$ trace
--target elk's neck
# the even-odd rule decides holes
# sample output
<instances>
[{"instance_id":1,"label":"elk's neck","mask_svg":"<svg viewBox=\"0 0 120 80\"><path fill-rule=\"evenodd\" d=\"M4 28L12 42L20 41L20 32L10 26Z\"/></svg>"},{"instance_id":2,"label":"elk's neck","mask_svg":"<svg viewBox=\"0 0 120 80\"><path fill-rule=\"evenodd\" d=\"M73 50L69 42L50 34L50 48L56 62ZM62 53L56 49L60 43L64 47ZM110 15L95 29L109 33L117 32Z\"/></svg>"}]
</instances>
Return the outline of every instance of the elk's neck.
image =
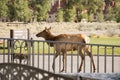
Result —
<instances>
[{"instance_id":1,"label":"elk's neck","mask_svg":"<svg viewBox=\"0 0 120 80\"><path fill-rule=\"evenodd\" d=\"M52 40L53 41L55 37L54 35L50 33L49 35L48 33L45 39L48 40Z\"/></svg>"}]
</instances>

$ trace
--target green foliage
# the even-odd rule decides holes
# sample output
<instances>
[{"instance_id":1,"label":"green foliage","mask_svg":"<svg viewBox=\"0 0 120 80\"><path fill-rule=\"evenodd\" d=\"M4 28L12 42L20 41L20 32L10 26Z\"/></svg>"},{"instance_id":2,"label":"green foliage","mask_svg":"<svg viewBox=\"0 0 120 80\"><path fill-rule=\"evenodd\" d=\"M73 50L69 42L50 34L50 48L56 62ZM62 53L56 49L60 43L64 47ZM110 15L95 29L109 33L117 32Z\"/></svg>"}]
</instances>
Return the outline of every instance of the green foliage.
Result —
<instances>
[{"instance_id":1,"label":"green foliage","mask_svg":"<svg viewBox=\"0 0 120 80\"><path fill-rule=\"evenodd\" d=\"M106 11L105 20L108 21L112 21L110 20L120 22L120 4L119 0L113 0L115 1L115 5L113 6L108 6L107 10ZM107 2L110 3L110 2L111 1Z\"/></svg>"},{"instance_id":2,"label":"green foliage","mask_svg":"<svg viewBox=\"0 0 120 80\"><path fill-rule=\"evenodd\" d=\"M89 14L85 13L83 14L82 15L82 19L87 19L88 21L88 15Z\"/></svg>"},{"instance_id":3,"label":"green foliage","mask_svg":"<svg viewBox=\"0 0 120 80\"><path fill-rule=\"evenodd\" d=\"M63 10L62 9L58 9L56 15L56 19L58 22L62 22L63 20Z\"/></svg>"},{"instance_id":4,"label":"green foliage","mask_svg":"<svg viewBox=\"0 0 120 80\"><path fill-rule=\"evenodd\" d=\"M71 22L75 21L75 17L76 13L74 3L75 5L75 1L73 0L68 0L70 1L65 0L61 0L64 2L64 21L67 22Z\"/></svg>"},{"instance_id":5,"label":"green foliage","mask_svg":"<svg viewBox=\"0 0 120 80\"><path fill-rule=\"evenodd\" d=\"M114 11L112 7L108 7L106 11L105 20L108 21L115 21L115 15Z\"/></svg>"},{"instance_id":6,"label":"green foliage","mask_svg":"<svg viewBox=\"0 0 120 80\"><path fill-rule=\"evenodd\" d=\"M75 10L73 9L66 9L64 15L64 20L67 22L73 22L75 18Z\"/></svg>"},{"instance_id":7,"label":"green foliage","mask_svg":"<svg viewBox=\"0 0 120 80\"><path fill-rule=\"evenodd\" d=\"M29 10L28 5L28 1L26 0L21 0L17 1L15 5L17 18L19 21L28 21L29 19L30 18L31 18L30 8Z\"/></svg>"},{"instance_id":8,"label":"green foliage","mask_svg":"<svg viewBox=\"0 0 120 80\"><path fill-rule=\"evenodd\" d=\"M9 17L11 21L17 21L15 20L20 21L25 21L25 22L30 20L32 16L31 11L30 13L30 8L28 7L28 3L29 4L27 0L16 0L12 1L14 0L8 0L11 2L8 3L9 11Z\"/></svg>"},{"instance_id":9,"label":"green foliage","mask_svg":"<svg viewBox=\"0 0 120 80\"><path fill-rule=\"evenodd\" d=\"M90 22L94 21L94 14L90 14L89 16L88 14L88 21Z\"/></svg>"},{"instance_id":10,"label":"green foliage","mask_svg":"<svg viewBox=\"0 0 120 80\"><path fill-rule=\"evenodd\" d=\"M8 8L6 4L7 2L7 0L0 0L0 17L2 17L6 18L8 14Z\"/></svg>"},{"instance_id":11,"label":"green foliage","mask_svg":"<svg viewBox=\"0 0 120 80\"><path fill-rule=\"evenodd\" d=\"M39 21L41 21L45 20L48 16L48 12L50 9L50 0L30 0L32 1L26 0L0 0L0 17L7 17L12 21L26 21L24 22L29 21L33 20L31 19L35 20L35 19Z\"/></svg>"},{"instance_id":12,"label":"green foliage","mask_svg":"<svg viewBox=\"0 0 120 80\"><path fill-rule=\"evenodd\" d=\"M97 14L97 21L102 22L104 21L104 16L102 11L98 13Z\"/></svg>"},{"instance_id":13,"label":"green foliage","mask_svg":"<svg viewBox=\"0 0 120 80\"><path fill-rule=\"evenodd\" d=\"M78 22L80 22L82 18L82 15L77 13L76 20Z\"/></svg>"},{"instance_id":14,"label":"green foliage","mask_svg":"<svg viewBox=\"0 0 120 80\"><path fill-rule=\"evenodd\" d=\"M120 22L120 10L119 10L116 15L116 21L119 22Z\"/></svg>"},{"instance_id":15,"label":"green foliage","mask_svg":"<svg viewBox=\"0 0 120 80\"><path fill-rule=\"evenodd\" d=\"M111 0L64 0L60 0L63 1L61 5L65 4L62 6L62 10L58 10L56 15L58 23L59 22L63 21L63 20L68 22L69 21L81 21L81 19L86 19L91 22L94 21L94 16L97 15L97 21L101 22L105 20L106 21L111 21L111 20L115 21L120 22L120 4L119 0L114 0L115 2L115 6L110 6L110 4ZM49 16L48 13L50 11L51 7L51 0L0 0L0 18L5 18L10 20L11 21L26 21L24 22L31 21L36 21L34 20L41 21L46 21L46 20L48 17ZM105 2L107 6L105 16L105 18L104 19L103 10L105 6L104 1L106 1ZM87 10L86 11L86 12L83 11Z\"/></svg>"},{"instance_id":16,"label":"green foliage","mask_svg":"<svg viewBox=\"0 0 120 80\"><path fill-rule=\"evenodd\" d=\"M94 21L94 15L97 14L99 12L103 11L103 7L105 6L103 5L104 0L74 0L74 2L72 6L76 8L76 19L77 19L77 21L81 21L81 19L87 19L88 21L90 21L90 22ZM87 10L87 12L83 12L84 10ZM71 1L71 0L70 0ZM73 1L73 0L72 1ZM83 13L82 13L83 12Z\"/></svg>"},{"instance_id":17,"label":"green foliage","mask_svg":"<svg viewBox=\"0 0 120 80\"><path fill-rule=\"evenodd\" d=\"M34 0L31 4L33 8L34 13L33 11L34 18L37 18L37 21L45 21L46 19L47 17L48 19L48 11L50 11L50 0ZM34 4L33 5L33 3L34 3Z\"/></svg>"},{"instance_id":18,"label":"green foliage","mask_svg":"<svg viewBox=\"0 0 120 80\"><path fill-rule=\"evenodd\" d=\"M117 12L114 13L116 14L115 17L116 21L119 22L120 22L120 8L119 10L120 6L117 6L113 9Z\"/></svg>"}]
</instances>

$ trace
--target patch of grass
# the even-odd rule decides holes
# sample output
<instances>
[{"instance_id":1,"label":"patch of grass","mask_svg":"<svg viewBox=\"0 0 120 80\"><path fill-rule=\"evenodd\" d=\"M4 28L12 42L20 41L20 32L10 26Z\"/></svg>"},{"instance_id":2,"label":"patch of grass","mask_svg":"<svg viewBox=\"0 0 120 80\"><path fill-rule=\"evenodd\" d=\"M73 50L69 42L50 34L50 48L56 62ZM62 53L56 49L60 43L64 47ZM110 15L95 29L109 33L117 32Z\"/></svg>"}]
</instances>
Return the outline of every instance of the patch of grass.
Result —
<instances>
[{"instance_id":1,"label":"patch of grass","mask_svg":"<svg viewBox=\"0 0 120 80\"><path fill-rule=\"evenodd\" d=\"M91 42L89 43L94 44L103 44L116 45L120 45L120 37L110 37L106 38L91 38L90 40Z\"/></svg>"},{"instance_id":2,"label":"patch of grass","mask_svg":"<svg viewBox=\"0 0 120 80\"><path fill-rule=\"evenodd\" d=\"M102 55L106 55L104 54L108 55L112 55L112 54L116 55L120 55L120 47L105 47L101 46L97 47L98 46L93 46L92 49L92 53L96 55L98 54Z\"/></svg>"},{"instance_id":3,"label":"patch of grass","mask_svg":"<svg viewBox=\"0 0 120 80\"><path fill-rule=\"evenodd\" d=\"M120 55L120 47L113 47L115 48L111 47L99 46L100 47L94 46L92 49L93 54L100 54L104 55L106 52L106 54L110 54L110 55L114 52L115 55ZM94 44L99 44L112 45L120 45L120 38L118 37L109 37L105 38L91 38L91 42L89 43ZM98 53L98 51L99 51L99 52Z\"/></svg>"}]
</instances>

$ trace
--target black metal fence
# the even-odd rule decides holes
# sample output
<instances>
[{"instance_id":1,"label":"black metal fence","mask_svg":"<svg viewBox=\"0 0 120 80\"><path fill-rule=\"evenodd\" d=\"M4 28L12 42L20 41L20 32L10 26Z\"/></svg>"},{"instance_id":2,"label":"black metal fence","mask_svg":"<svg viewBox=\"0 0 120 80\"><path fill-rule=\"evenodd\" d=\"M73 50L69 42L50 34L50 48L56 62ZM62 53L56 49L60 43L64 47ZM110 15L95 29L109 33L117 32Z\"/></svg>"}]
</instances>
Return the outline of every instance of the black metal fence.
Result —
<instances>
[{"instance_id":1,"label":"black metal fence","mask_svg":"<svg viewBox=\"0 0 120 80\"><path fill-rule=\"evenodd\" d=\"M59 42L47 41L33 40L15 39L4 38L0 38L0 42L1 40L2 42L0 45L0 63L18 63L27 65L31 66L52 72L59 73L60 73L61 70L63 65L62 62L62 52L55 61L55 68L54 72L52 68L53 58L56 52L54 48L56 47L50 47L52 43L53 44L60 44L58 45L64 44L66 47L68 44L72 46L73 45L84 45L80 43L66 42ZM89 45L90 49L90 51L93 55L93 58L95 63L96 69L96 73L119 73L120 71L120 67L119 69L120 63L120 45L113 45L95 44L83 44L85 45ZM80 66L81 58L78 53L79 52L79 48L78 50L72 50L67 52L66 60L65 65L65 73L78 73L78 70ZM85 52L83 50L83 54L85 54L84 59L85 57L85 60L82 69L81 73L89 73L93 72L93 67L91 63L91 59L87 56ZM61 48L60 50L62 50Z\"/></svg>"},{"instance_id":2,"label":"black metal fence","mask_svg":"<svg viewBox=\"0 0 120 80\"><path fill-rule=\"evenodd\" d=\"M48 72L44 70L32 67L25 65L20 64L8 63L0 63L0 80L77 80L76 77L75 75L75 77L71 77L58 74L53 74L55 73ZM86 77L85 79L87 79Z\"/></svg>"}]
</instances>

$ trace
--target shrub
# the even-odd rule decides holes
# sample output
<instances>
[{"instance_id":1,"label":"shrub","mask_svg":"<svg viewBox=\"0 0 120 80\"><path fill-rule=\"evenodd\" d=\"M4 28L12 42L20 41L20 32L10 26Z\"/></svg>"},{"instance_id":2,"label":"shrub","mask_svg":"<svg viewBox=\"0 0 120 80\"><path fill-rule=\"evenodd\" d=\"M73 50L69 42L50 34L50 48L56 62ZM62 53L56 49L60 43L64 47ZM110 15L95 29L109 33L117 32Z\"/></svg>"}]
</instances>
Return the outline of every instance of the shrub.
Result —
<instances>
[{"instance_id":1,"label":"shrub","mask_svg":"<svg viewBox=\"0 0 120 80\"><path fill-rule=\"evenodd\" d=\"M97 14L97 21L99 22L103 22L104 20L104 16L102 11L98 13Z\"/></svg>"},{"instance_id":2,"label":"shrub","mask_svg":"<svg viewBox=\"0 0 120 80\"><path fill-rule=\"evenodd\" d=\"M94 21L94 14L90 14L89 16L88 14L88 21L90 22Z\"/></svg>"},{"instance_id":3,"label":"shrub","mask_svg":"<svg viewBox=\"0 0 120 80\"><path fill-rule=\"evenodd\" d=\"M88 15L89 14L85 13L83 14L82 15L82 19L87 19L88 21Z\"/></svg>"},{"instance_id":4,"label":"shrub","mask_svg":"<svg viewBox=\"0 0 120 80\"><path fill-rule=\"evenodd\" d=\"M64 13L64 20L67 22L73 22L75 19L75 10L73 9L66 9Z\"/></svg>"},{"instance_id":5,"label":"shrub","mask_svg":"<svg viewBox=\"0 0 120 80\"><path fill-rule=\"evenodd\" d=\"M58 22L62 22L63 20L63 11L60 7L57 11L56 18L57 23Z\"/></svg>"},{"instance_id":6,"label":"shrub","mask_svg":"<svg viewBox=\"0 0 120 80\"><path fill-rule=\"evenodd\" d=\"M116 16L116 11L114 9L116 8L108 7L106 11L105 20L108 21L116 21L115 14Z\"/></svg>"}]
</instances>

